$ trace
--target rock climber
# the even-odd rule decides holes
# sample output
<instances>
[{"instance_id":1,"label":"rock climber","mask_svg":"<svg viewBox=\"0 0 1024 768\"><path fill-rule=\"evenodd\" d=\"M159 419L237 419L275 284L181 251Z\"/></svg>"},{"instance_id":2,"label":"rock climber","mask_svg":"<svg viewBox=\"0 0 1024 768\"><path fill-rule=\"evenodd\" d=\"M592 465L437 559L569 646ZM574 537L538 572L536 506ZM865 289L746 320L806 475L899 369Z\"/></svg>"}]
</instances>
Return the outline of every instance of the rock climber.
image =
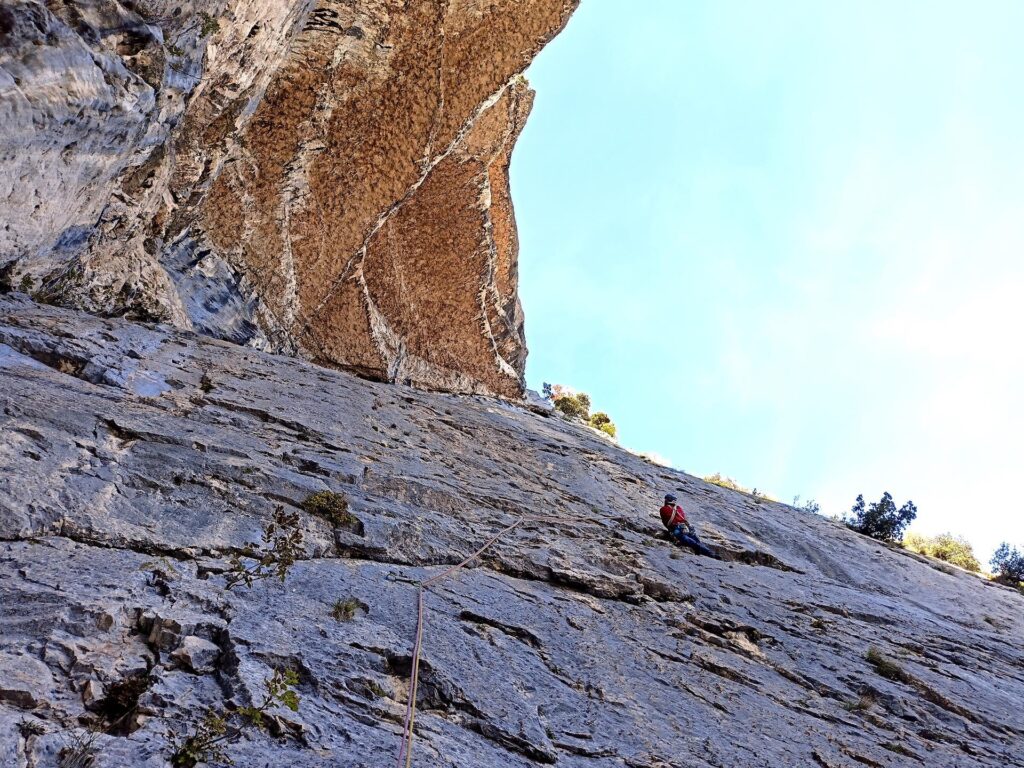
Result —
<instances>
[{"instance_id":1,"label":"rock climber","mask_svg":"<svg viewBox=\"0 0 1024 768\"><path fill-rule=\"evenodd\" d=\"M677 504L677 499L673 494L665 495L664 504L660 510L661 519L666 528L677 542L692 549L695 553L721 560L718 555L700 541L693 526L689 523L681 506Z\"/></svg>"}]
</instances>

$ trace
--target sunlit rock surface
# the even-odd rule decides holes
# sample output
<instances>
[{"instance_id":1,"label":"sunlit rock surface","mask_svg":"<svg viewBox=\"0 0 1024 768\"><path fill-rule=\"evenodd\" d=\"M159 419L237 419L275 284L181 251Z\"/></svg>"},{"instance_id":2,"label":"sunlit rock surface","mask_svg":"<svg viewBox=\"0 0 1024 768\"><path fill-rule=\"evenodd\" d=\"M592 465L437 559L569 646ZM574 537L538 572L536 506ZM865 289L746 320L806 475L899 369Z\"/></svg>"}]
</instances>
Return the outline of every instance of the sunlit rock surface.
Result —
<instances>
[{"instance_id":1,"label":"sunlit rock surface","mask_svg":"<svg viewBox=\"0 0 1024 768\"><path fill-rule=\"evenodd\" d=\"M395 764L405 703L416 614L414 584L467 554L520 515L557 515L562 522L526 524L495 545L471 570L429 591L414 766L661 768L685 766L1022 766L1024 597L971 575L881 546L821 517L723 489L632 456L587 428L493 400L435 394L375 382L194 335L44 307L9 295L0 306L0 765L56 766L56 754L88 723L101 728L113 693L135 678L137 706L94 741L97 766L165 766L168 730L184 732L205 707L232 708L258 699L274 667L298 671L299 710L276 710L269 733L248 731L225 747L238 766L378 766ZM285 579L224 591L228 557L259 537L279 505L301 517L305 553ZM676 492L707 540L727 558L719 562L673 548L661 531L655 508L666 490ZM335 526L300 509L304 498L323 489L345 494L355 520ZM902 671L896 680L884 677L864 656L872 646ZM357 607L348 622L331 617L334 604L352 599Z\"/></svg>"},{"instance_id":2,"label":"sunlit rock surface","mask_svg":"<svg viewBox=\"0 0 1024 768\"><path fill-rule=\"evenodd\" d=\"M519 396L526 353L517 287L517 240L508 182L509 157L533 98L520 73L567 21L578 0L175 0L11 1L0 8L0 283L29 291L41 299L101 314L160 321L262 349L293 353L377 379L407 381L435 389Z\"/></svg>"}]
</instances>

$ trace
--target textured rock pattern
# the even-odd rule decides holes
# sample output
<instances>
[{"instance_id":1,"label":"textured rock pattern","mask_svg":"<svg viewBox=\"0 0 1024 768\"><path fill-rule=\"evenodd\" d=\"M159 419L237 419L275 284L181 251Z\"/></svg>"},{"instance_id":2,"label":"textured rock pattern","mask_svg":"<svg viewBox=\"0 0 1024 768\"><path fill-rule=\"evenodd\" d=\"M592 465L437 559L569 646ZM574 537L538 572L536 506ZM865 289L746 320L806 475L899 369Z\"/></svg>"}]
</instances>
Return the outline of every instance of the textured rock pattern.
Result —
<instances>
[{"instance_id":1,"label":"textured rock pattern","mask_svg":"<svg viewBox=\"0 0 1024 768\"><path fill-rule=\"evenodd\" d=\"M516 281L517 243L507 175L509 156L533 97L520 74L540 48L563 27L578 0L154 0L143 3L17 0L0 8L0 279L44 299L100 314L159 320L258 348L295 353L379 379L409 381L433 388L519 396L526 353Z\"/></svg>"},{"instance_id":2,"label":"textured rock pattern","mask_svg":"<svg viewBox=\"0 0 1024 768\"><path fill-rule=\"evenodd\" d=\"M203 707L241 706L257 698L273 667L289 666L300 676L298 712L275 710L270 733L249 732L226 747L238 766L382 766L394 761L407 689L415 616L415 582L454 562L521 514L560 514L565 523L526 525L497 544L473 569L429 592L415 760L417 766L660 768L687 766L1023 766L1024 597L965 573L878 545L824 518L754 499L642 461L583 427L494 401L418 392L199 337L43 307L10 297L0 300L0 704L0 765L44 767L86 722L102 722L127 689L139 698L129 717L94 742L97 766L165 766L168 728L181 732ZM227 557L260 536L277 505L300 514L306 552L285 579L224 591ZM660 492L675 491L725 562L695 557L666 542L655 514ZM358 524L335 525L300 509L307 495L324 489L345 494ZM903 670L895 680L880 675L864 656L872 645ZM348 622L331 617L335 601L352 599L359 607Z\"/></svg>"}]
</instances>

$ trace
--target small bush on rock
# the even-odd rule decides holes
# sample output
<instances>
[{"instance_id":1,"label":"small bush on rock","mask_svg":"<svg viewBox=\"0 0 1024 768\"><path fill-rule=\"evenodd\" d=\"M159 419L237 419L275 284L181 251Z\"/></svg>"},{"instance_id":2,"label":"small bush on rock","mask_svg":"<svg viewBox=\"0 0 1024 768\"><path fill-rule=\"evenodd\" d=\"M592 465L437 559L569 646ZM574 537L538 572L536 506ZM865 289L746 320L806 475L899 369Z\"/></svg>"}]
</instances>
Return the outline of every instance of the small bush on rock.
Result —
<instances>
[{"instance_id":1,"label":"small bush on rock","mask_svg":"<svg viewBox=\"0 0 1024 768\"><path fill-rule=\"evenodd\" d=\"M586 393L570 394L566 393L559 396L553 400L555 408L570 418L581 420L588 421L590 417L591 400Z\"/></svg>"},{"instance_id":2,"label":"small bush on rock","mask_svg":"<svg viewBox=\"0 0 1024 768\"><path fill-rule=\"evenodd\" d=\"M223 710L208 709L203 716L192 728L189 734L183 738L172 732L167 733L172 752L170 762L173 768L193 768L201 763L215 763L234 764L224 751L225 742L237 738L247 727L264 728L265 716L272 707L283 706L292 711L298 711L300 699L294 688L298 683L298 675L292 670L281 670L275 669L271 677L266 680L264 698L258 705L242 707L233 713ZM231 725L231 719L236 716L240 718L238 725Z\"/></svg>"},{"instance_id":3,"label":"small bush on rock","mask_svg":"<svg viewBox=\"0 0 1024 768\"><path fill-rule=\"evenodd\" d=\"M208 709L203 717L194 727L191 733L180 742L174 733L169 733L172 752L170 763L175 768L192 768L200 763L220 763L233 764L223 750L223 743L235 733L229 733L228 722L224 714Z\"/></svg>"},{"instance_id":4,"label":"small bush on rock","mask_svg":"<svg viewBox=\"0 0 1024 768\"><path fill-rule=\"evenodd\" d=\"M1007 542L1003 542L996 550L990 562L997 580L1008 585L1020 587L1024 586L1024 554L1015 547L1011 547Z\"/></svg>"},{"instance_id":5,"label":"small bush on rock","mask_svg":"<svg viewBox=\"0 0 1024 768\"><path fill-rule=\"evenodd\" d=\"M844 709L849 712L864 712L869 711L876 701L873 695L869 693L864 693L856 701L848 701L843 704Z\"/></svg>"},{"instance_id":6,"label":"small bush on rock","mask_svg":"<svg viewBox=\"0 0 1024 768\"><path fill-rule=\"evenodd\" d=\"M724 488L732 490L752 496L757 500L775 501L772 497L767 494L760 491L756 488L751 490L744 487L730 477L724 476L720 473L715 474L703 477L704 481L718 486Z\"/></svg>"},{"instance_id":7,"label":"small bush on rock","mask_svg":"<svg viewBox=\"0 0 1024 768\"><path fill-rule=\"evenodd\" d=\"M331 611L331 615L336 621L343 622L351 621L355 617L356 613L360 606L360 602L353 598L349 598L343 601L341 600L336 601Z\"/></svg>"},{"instance_id":8,"label":"small bush on rock","mask_svg":"<svg viewBox=\"0 0 1024 768\"><path fill-rule=\"evenodd\" d=\"M614 439L617 435L617 428L606 412L589 413L592 403L590 396L584 392L574 392L564 386L545 383L543 387L543 395L554 404L555 409L569 418L586 424L607 434Z\"/></svg>"},{"instance_id":9,"label":"small bush on rock","mask_svg":"<svg viewBox=\"0 0 1024 768\"><path fill-rule=\"evenodd\" d=\"M879 675L887 679L900 682L909 683L914 681L899 665L887 658L876 648L873 646L867 650L865 657Z\"/></svg>"},{"instance_id":10,"label":"small bush on rock","mask_svg":"<svg viewBox=\"0 0 1024 768\"><path fill-rule=\"evenodd\" d=\"M866 505L863 496L859 494L849 515L843 519L847 526L860 533L881 541L898 542L902 540L904 530L917 517L917 507L909 500L898 510L890 493L885 492L879 502Z\"/></svg>"},{"instance_id":11,"label":"small bush on rock","mask_svg":"<svg viewBox=\"0 0 1024 768\"><path fill-rule=\"evenodd\" d=\"M284 670L275 669L273 674L265 683L265 692L263 701L259 705L243 707L238 710L239 714L257 727L264 728L264 715L271 707L283 706L294 712L298 710L300 699L294 688L299 682L297 673L293 670L288 669Z\"/></svg>"},{"instance_id":12,"label":"small bush on rock","mask_svg":"<svg viewBox=\"0 0 1024 768\"><path fill-rule=\"evenodd\" d=\"M590 416L588 422L591 426L605 433L614 438L617 434L617 428L606 413L602 412L597 412Z\"/></svg>"},{"instance_id":13,"label":"small bush on rock","mask_svg":"<svg viewBox=\"0 0 1024 768\"><path fill-rule=\"evenodd\" d=\"M212 34L219 32L220 28L219 21L206 12L200 12L200 38L204 38Z\"/></svg>"},{"instance_id":14,"label":"small bush on rock","mask_svg":"<svg viewBox=\"0 0 1024 768\"><path fill-rule=\"evenodd\" d=\"M299 527L298 514L286 512L283 506L279 506L275 512L272 521L266 526L263 536L263 549L258 549L256 544L249 544L241 554L232 555L229 561L226 589L230 590L241 583L250 588L255 582L274 577L284 581L288 572L302 553L303 532Z\"/></svg>"},{"instance_id":15,"label":"small bush on rock","mask_svg":"<svg viewBox=\"0 0 1024 768\"><path fill-rule=\"evenodd\" d=\"M816 515L821 515L821 510L820 505L813 499L808 499L802 504L800 504L800 496L798 495L793 498L792 506L799 509L809 512Z\"/></svg>"},{"instance_id":16,"label":"small bush on rock","mask_svg":"<svg viewBox=\"0 0 1024 768\"><path fill-rule=\"evenodd\" d=\"M965 569L976 572L980 570L980 563L977 559L969 542L962 537L957 537L949 533L928 537L909 531L904 538L903 544L905 548L911 551L941 560Z\"/></svg>"},{"instance_id":17,"label":"small bush on rock","mask_svg":"<svg viewBox=\"0 0 1024 768\"><path fill-rule=\"evenodd\" d=\"M749 493L749 489L744 488L731 478L723 476L720 472L715 474L703 477L705 481L721 487L745 493Z\"/></svg>"},{"instance_id":18,"label":"small bush on rock","mask_svg":"<svg viewBox=\"0 0 1024 768\"><path fill-rule=\"evenodd\" d=\"M309 496L302 502L302 508L309 514L323 518L337 526L344 526L356 522L356 518L349 512L348 500L344 494L328 491L320 491Z\"/></svg>"}]
</instances>

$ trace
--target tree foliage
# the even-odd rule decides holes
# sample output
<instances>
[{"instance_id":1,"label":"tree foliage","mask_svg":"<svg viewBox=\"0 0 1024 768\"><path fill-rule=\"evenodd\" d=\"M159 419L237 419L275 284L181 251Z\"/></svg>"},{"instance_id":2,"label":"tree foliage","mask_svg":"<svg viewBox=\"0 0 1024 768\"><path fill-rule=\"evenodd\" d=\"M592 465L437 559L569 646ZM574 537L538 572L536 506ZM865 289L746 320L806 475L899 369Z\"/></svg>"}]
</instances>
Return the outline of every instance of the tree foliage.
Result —
<instances>
[{"instance_id":1,"label":"tree foliage","mask_svg":"<svg viewBox=\"0 0 1024 768\"><path fill-rule=\"evenodd\" d=\"M266 718L274 707L284 707L294 712L299 709L300 699L295 689L299 682L298 674L292 669L275 669L271 677L264 681L265 691L263 699L259 704L241 707L234 711L208 708L187 734L178 734L173 731L168 731L169 746L171 750L170 763L173 768L194 768L201 763L234 764L224 750L227 743L238 738L247 728L266 728Z\"/></svg>"},{"instance_id":2,"label":"tree foliage","mask_svg":"<svg viewBox=\"0 0 1024 768\"><path fill-rule=\"evenodd\" d=\"M607 414L603 412L596 412L589 417L588 423L593 427L608 434L612 437L616 437L617 429L615 425Z\"/></svg>"},{"instance_id":3,"label":"tree foliage","mask_svg":"<svg viewBox=\"0 0 1024 768\"><path fill-rule=\"evenodd\" d=\"M858 496L849 514L844 521L848 527L858 532L881 541L898 542L902 540L905 529L917 517L917 506L909 500L901 507L897 509L890 493L885 491L879 502L866 505L862 494Z\"/></svg>"},{"instance_id":4,"label":"tree foliage","mask_svg":"<svg viewBox=\"0 0 1024 768\"><path fill-rule=\"evenodd\" d=\"M1024 553L1015 547L1011 547L1007 542L1003 542L996 550L990 562L993 572L999 581L1014 586L1021 586L1024 582Z\"/></svg>"},{"instance_id":5,"label":"tree foliage","mask_svg":"<svg viewBox=\"0 0 1024 768\"><path fill-rule=\"evenodd\" d=\"M253 543L248 544L240 554L234 554L230 557L225 589L230 590L241 583L251 589L255 582L275 577L284 582L290 569L303 552L303 533L299 525L299 519L296 513L287 513L282 505L275 511L272 521L265 526L262 549Z\"/></svg>"},{"instance_id":6,"label":"tree foliage","mask_svg":"<svg viewBox=\"0 0 1024 768\"><path fill-rule=\"evenodd\" d=\"M590 396L584 392L575 392L564 386L545 383L543 387L543 395L551 401L556 410L573 420L584 423L615 438L617 434L617 427L606 412L590 413L592 402Z\"/></svg>"},{"instance_id":7,"label":"tree foliage","mask_svg":"<svg viewBox=\"0 0 1024 768\"><path fill-rule=\"evenodd\" d=\"M924 536L913 532L908 532L903 541L904 546L909 550L944 561L962 568L975 572L980 571L981 566L969 542L964 538L948 533L940 534L933 537Z\"/></svg>"},{"instance_id":8,"label":"tree foliage","mask_svg":"<svg viewBox=\"0 0 1024 768\"><path fill-rule=\"evenodd\" d=\"M819 503L814 499L807 499L801 506L798 502L800 497L794 497L794 506L807 512L817 515L821 515L821 508Z\"/></svg>"},{"instance_id":9,"label":"tree foliage","mask_svg":"<svg viewBox=\"0 0 1024 768\"><path fill-rule=\"evenodd\" d=\"M717 472L702 478L707 482L711 483L720 487L732 490L749 495L758 500L775 501L775 499L767 494L758 490L757 488L751 489L746 488L730 477L721 475L721 473Z\"/></svg>"}]
</instances>

